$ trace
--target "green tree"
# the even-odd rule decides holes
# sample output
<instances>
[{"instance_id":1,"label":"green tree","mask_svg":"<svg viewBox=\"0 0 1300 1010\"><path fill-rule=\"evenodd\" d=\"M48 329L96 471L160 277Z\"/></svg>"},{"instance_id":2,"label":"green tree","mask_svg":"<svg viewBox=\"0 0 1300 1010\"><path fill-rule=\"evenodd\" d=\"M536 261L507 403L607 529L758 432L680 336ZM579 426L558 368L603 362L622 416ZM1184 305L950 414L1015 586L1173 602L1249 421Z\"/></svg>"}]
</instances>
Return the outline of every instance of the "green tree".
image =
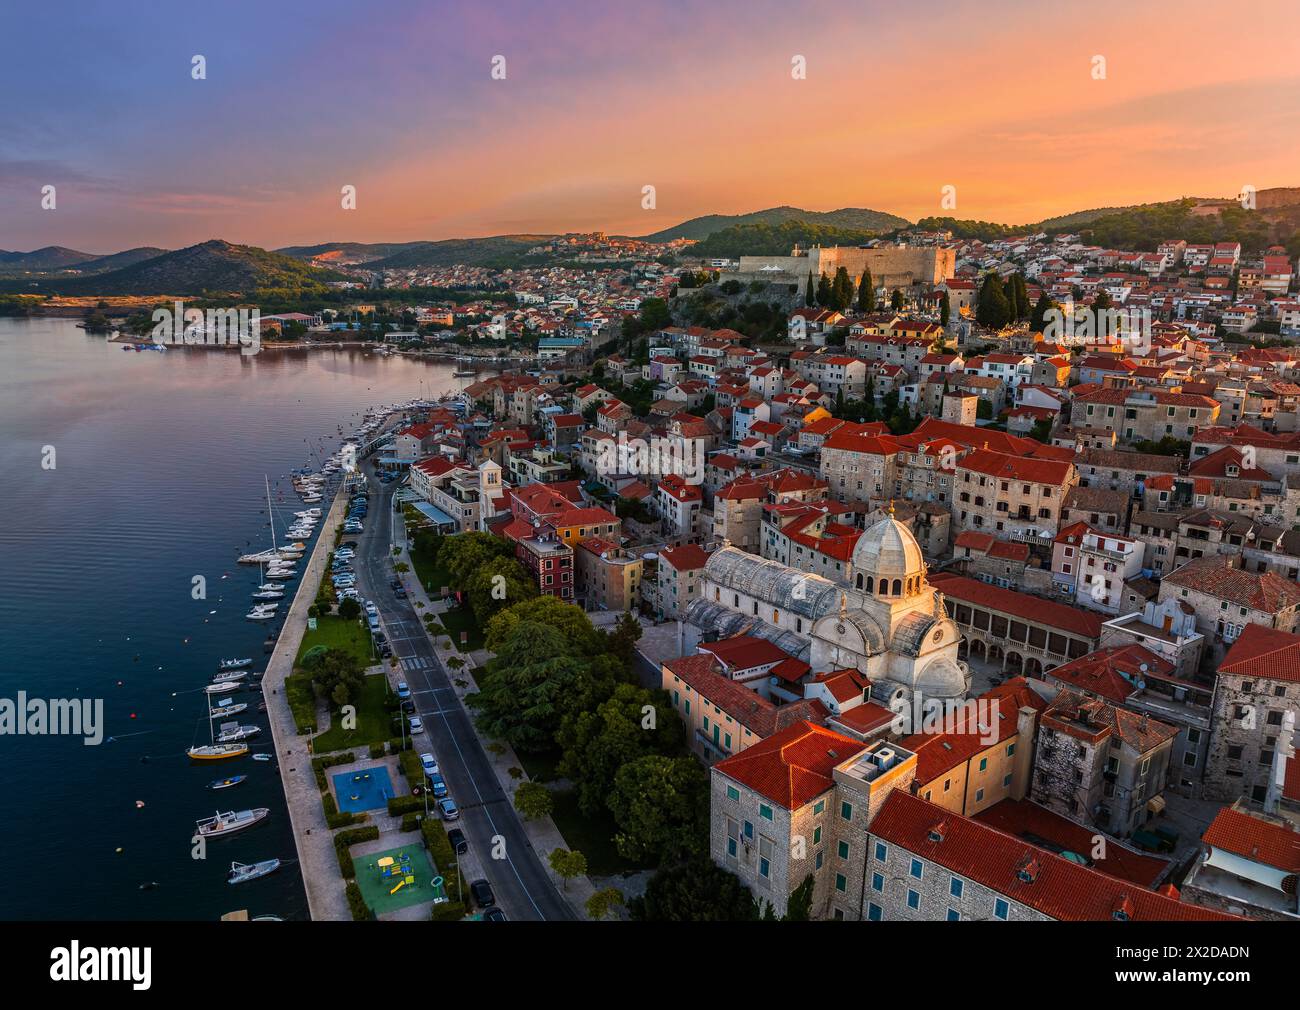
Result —
<instances>
[{"instance_id":1,"label":"green tree","mask_svg":"<svg viewBox=\"0 0 1300 1010\"><path fill-rule=\"evenodd\" d=\"M814 283L812 273L808 275L805 293L805 307L813 307L816 303L816 298L814 290Z\"/></svg>"},{"instance_id":2,"label":"green tree","mask_svg":"<svg viewBox=\"0 0 1300 1010\"><path fill-rule=\"evenodd\" d=\"M620 768L614 777L614 787L607 800L619 829L614 839L618 851L627 859L665 861L701 853L707 848L708 800L708 777L695 759L687 756L671 758L660 755L647 755Z\"/></svg>"},{"instance_id":3,"label":"green tree","mask_svg":"<svg viewBox=\"0 0 1300 1010\"><path fill-rule=\"evenodd\" d=\"M328 698L336 708L352 703L359 695L364 682L364 671L358 661L349 651L330 648L303 658L313 682L321 693Z\"/></svg>"},{"instance_id":4,"label":"green tree","mask_svg":"<svg viewBox=\"0 0 1300 1010\"><path fill-rule=\"evenodd\" d=\"M623 893L615 887L610 886L594 892L585 903L586 912L590 918L597 921L610 917L618 908L623 907L625 901Z\"/></svg>"},{"instance_id":5,"label":"green tree","mask_svg":"<svg viewBox=\"0 0 1300 1010\"><path fill-rule=\"evenodd\" d=\"M464 583L472 609L479 624L486 625L500 610L538 595L537 585L526 570L513 557L496 557L477 569Z\"/></svg>"},{"instance_id":6,"label":"green tree","mask_svg":"<svg viewBox=\"0 0 1300 1010\"><path fill-rule=\"evenodd\" d=\"M444 538L438 550L438 561L452 576L456 584L464 586L473 574L493 559L513 556L508 542L489 533L477 531L472 531Z\"/></svg>"},{"instance_id":7,"label":"green tree","mask_svg":"<svg viewBox=\"0 0 1300 1010\"><path fill-rule=\"evenodd\" d=\"M661 868L649 881L644 895L631 901L628 906L633 918L640 921L714 922L750 922L758 920L758 911L751 893L736 876L719 867L704 855L681 864Z\"/></svg>"},{"instance_id":8,"label":"green tree","mask_svg":"<svg viewBox=\"0 0 1300 1010\"><path fill-rule=\"evenodd\" d=\"M816 293L816 301L818 306L822 307L826 307L830 306L832 299L832 290L830 278L824 273L819 276Z\"/></svg>"},{"instance_id":9,"label":"green tree","mask_svg":"<svg viewBox=\"0 0 1300 1010\"><path fill-rule=\"evenodd\" d=\"M567 891L567 884L569 880L587 873L587 861L585 855L576 850L557 849L551 852L548 858L549 864L553 871L563 879L563 889Z\"/></svg>"},{"instance_id":10,"label":"green tree","mask_svg":"<svg viewBox=\"0 0 1300 1010\"><path fill-rule=\"evenodd\" d=\"M1011 319L1011 309L1002 282L997 273L991 271L985 276L979 292L976 311L976 319L980 325L994 329L1005 327Z\"/></svg>"},{"instance_id":11,"label":"green tree","mask_svg":"<svg viewBox=\"0 0 1300 1010\"><path fill-rule=\"evenodd\" d=\"M488 621L485 627L485 648L496 653L510 633L523 621L547 625L560 631L580 655L594 655L603 649L604 643L602 635L593 625L581 608L553 596L538 596L507 606Z\"/></svg>"},{"instance_id":12,"label":"green tree","mask_svg":"<svg viewBox=\"0 0 1300 1010\"><path fill-rule=\"evenodd\" d=\"M338 614L342 619L351 620L358 618L361 612L361 606L358 600L348 597L342 600L338 606Z\"/></svg>"},{"instance_id":13,"label":"green tree","mask_svg":"<svg viewBox=\"0 0 1300 1010\"><path fill-rule=\"evenodd\" d=\"M836 271L832 284L831 305L836 311L843 312L847 310L853 302L854 292L854 285L845 267L840 266Z\"/></svg>"},{"instance_id":14,"label":"green tree","mask_svg":"<svg viewBox=\"0 0 1300 1010\"><path fill-rule=\"evenodd\" d=\"M595 816L605 810L619 769L647 755L655 754L671 756L679 753L686 743L684 725L674 712L668 697L663 691L650 691L639 684L616 685L612 695L593 710L573 711L564 718L556 739L563 753L557 771L575 782L579 809L588 816Z\"/></svg>"},{"instance_id":15,"label":"green tree","mask_svg":"<svg viewBox=\"0 0 1300 1010\"><path fill-rule=\"evenodd\" d=\"M870 270L865 268L859 283L857 297L857 307L860 312L869 313L875 310L876 305L874 284Z\"/></svg>"},{"instance_id":16,"label":"green tree","mask_svg":"<svg viewBox=\"0 0 1300 1010\"><path fill-rule=\"evenodd\" d=\"M942 294L940 304L940 323L945 329L950 324L951 312L949 293L945 290Z\"/></svg>"},{"instance_id":17,"label":"green tree","mask_svg":"<svg viewBox=\"0 0 1300 1010\"><path fill-rule=\"evenodd\" d=\"M891 295L891 308L896 311L902 310L906 304L906 300L903 292L901 288L895 288Z\"/></svg>"},{"instance_id":18,"label":"green tree","mask_svg":"<svg viewBox=\"0 0 1300 1010\"><path fill-rule=\"evenodd\" d=\"M1030 323L1030 331L1043 334L1047 325L1047 314L1056 307L1056 303L1044 292L1040 296L1032 311Z\"/></svg>"},{"instance_id":19,"label":"green tree","mask_svg":"<svg viewBox=\"0 0 1300 1010\"><path fill-rule=\"evenodd\" d=\"M629 612L625 612L618 619L612 631L607 634L606 644L609 652L619 658L630 668L634 658L636 644L642 636L643 630L639 621Z\"/></svg>"},{"instance_id":20,"label":"green tree","mask_svg":"<svg viewBox=\"0 0 1300 1010\"><path fill-rule=\"evenodd\" d=\"M787 903L787 910L783 921L810 921L815 885L815 877L809 873L791 894Z\"/></svg>"},{"instance_id":21,"label":"green tree","mask_svg":"<svg viewBox=\"0 0 1300 1010\"><path fill-rule=\"evenodd\" d=\"M531 821L549 816L553 809L553 798L551 793L544 785L534 782L526 782L519 785L515 793L514 802L515 809L522 815L525 820Z\"/></svg>"}]
</instances>

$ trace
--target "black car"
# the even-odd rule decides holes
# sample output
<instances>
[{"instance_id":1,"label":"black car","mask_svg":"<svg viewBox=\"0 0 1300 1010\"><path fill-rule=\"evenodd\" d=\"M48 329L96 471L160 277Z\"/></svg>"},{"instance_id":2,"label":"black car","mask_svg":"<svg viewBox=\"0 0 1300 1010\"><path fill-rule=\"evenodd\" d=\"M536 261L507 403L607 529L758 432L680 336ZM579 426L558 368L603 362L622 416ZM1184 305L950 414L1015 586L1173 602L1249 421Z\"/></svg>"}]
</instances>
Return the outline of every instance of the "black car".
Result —
<instances>
[{"instance_id":1,"label":"black car","mask_svg":"<svg viewBox=\"0 0 1300 1010\"><path fill-rule=\"evenodd\" d=\"M483 921L507 921L507 917L503 910L495 906L486 909L482 915Z\"/></svg>"},{"instance_id":2,"label":"black car","mask_svg":"<svg viewBox=\"0 0 1300 1010\"><path fill-rule=\"evenodd\" d=\"M489 882L484 878L471 883L470 888L473 899L480 907L486 909L495 905L495 897Z\"/></svg>"},{"instance_id":3,"label":"black car","mask_svg":"<svg viewBox=\"0 0 1300 1010\"><path fill-rule=\"evenodd\" d=\"M408 699L401 703L401 708L404 714L412 714L416 711L416 707L413 701Z\"/></svg>"},{"instance_id":4,"label":"black car","mask_svg":"<svg viewBox=\"0 0 1300 1010\"><path fill-rule=\"evenodd\" d=\"M458 828L454 828L447 832L447 838L453 847L454 851L459 855L463 855L467 853L469 849L469 844L462 830Z\"/></svg>"},{"instance_id":5,"label":"black car","mask_svg":"<svg viewBox=\"0 0 1300 1010\"><path fill-rule=\"evenodd\" d=\"M390 580L390 588L395 590L401 588L401 583L399 579L394 578Z\"/></svg>"},{"instance_id":6,"label":"black car","mask_svg":"<svg viewBox=\"0 0 1300 1010\"><path fill-rule=\"evenodd\" d=\"M349 548L355 550L358 545L358 542L354 540L349 540L341 543L339 547Z\"/></svg>"},{"instance_id":7,"label":"black car","mask_svg":"<svg viewBox=\"0 0 1300 1010\"><path fill-rule=\"evenodd\" d=\"M399 588L394 591L395 598L400 599L407 599L408 597L406 590L402 588Z\"/></svg>"}]
</instances>

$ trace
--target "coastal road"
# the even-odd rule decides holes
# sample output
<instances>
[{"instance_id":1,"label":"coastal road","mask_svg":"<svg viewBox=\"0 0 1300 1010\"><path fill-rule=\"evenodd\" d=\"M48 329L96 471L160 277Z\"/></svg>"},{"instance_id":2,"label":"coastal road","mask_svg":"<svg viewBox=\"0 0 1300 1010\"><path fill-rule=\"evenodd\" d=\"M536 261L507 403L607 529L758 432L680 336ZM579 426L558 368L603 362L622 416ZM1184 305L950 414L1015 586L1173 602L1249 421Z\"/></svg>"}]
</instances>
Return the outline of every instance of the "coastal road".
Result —
<instances>
[{"instance_id":1,"label":"coastal road","mask_svg":"<svg viewBox=\"0 0 1300 1010\"><path fill-rule=\"evenodd\" d=\"M462 829L485 872L499 905L512 920L574 920L576 916L551 881L498 780L466 713L433 649L419 615L408 600L398 600L389 584L395 576L391 566L394 484L385 485L373 479L373 469L367 466L371 495L364 533L359 536L355 568L359 593L376 604L394 655L401 663L401 676L409 685L426 733L416 740L416 752L433 750L451 795L463 813L455 825ZM504 843L504 858L494 859L491 854Z\"/></svg>"}]
</instances>

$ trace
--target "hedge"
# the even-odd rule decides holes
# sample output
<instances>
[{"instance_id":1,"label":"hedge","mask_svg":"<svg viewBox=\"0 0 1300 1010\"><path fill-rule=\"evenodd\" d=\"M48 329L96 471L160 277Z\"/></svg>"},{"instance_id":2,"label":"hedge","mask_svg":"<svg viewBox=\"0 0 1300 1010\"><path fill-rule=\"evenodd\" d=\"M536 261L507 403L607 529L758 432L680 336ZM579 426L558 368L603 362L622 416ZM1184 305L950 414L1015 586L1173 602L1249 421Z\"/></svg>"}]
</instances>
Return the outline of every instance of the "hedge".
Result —
<instances>
[{"instance_id":1,"label":"hedge","mask_svg":"<svg viewBox=\"0 0 1300 1010\"><path fill-rule=\"evenodd\" d=\"M386 754L385 744L381 742L377 743L371 743L369 753L372 759L382 758Z\"/></svg>"},{"instance_id":2,"label":"hedge","mask_svg":"<svg viewBox=\"0 0 1300 1010\"><path fill-rule=\"evenodd\" d=\"M348 904L354 921L366 921L374 919L374 913L366 903L358 885L353 880L347 884L345 891Z\"/></svg>"},{"instance_id":3,"label":"hedge","mask_svg":"<svg viewBox=\"0 0 1300 1010\"><path fill-rule=\"evenodd\" d=\"M285 679L284 689L295 724L297 734L302 735L313 734L317 731L316 718L316 700L310 674L293 674Z\"/></svg>"},{"instance_id":4,"label":"hedge","mask_svg":"<svg viewBox=\"0 0 1300 1010\"><path fill-rule=\"evenodd\" d=\"M467 912L466 906L459 902L449 901L447 902L433 905L431 913L431 919L438 922L453 921L459 921L463 919Z\"/></svg>"},{"instance_id":5,"label":"hedge","mask_svg":"<svg viewBox=\"0 0 1300 1010\"><path fill-rule=\"evenodd\" d=\"M312 759L312 765L319 791L324 794L328 793L328 783L325 773L326 769L335 766L350 763L356 759L350 750L339 754L316 757Z\"/></svg>"},{"instance_id":6,"label":"hedge","mask_svg":"<svg viewBox=\"0 0 1300 1010\"><path fill-rule=\"evenodd\" d=\"M345 880L355 880L355 868L348 848L353 844L379 839L379 830L377 826L369 826L340 832L334 836L334 844L341 873Z\"/></svg>"},{"instance_id":7,"label":"hedge","mask_svg":"<svg viewBox=\"0 0 1300 1010\"><path fill-rule=\"evenodd\" d=\"M414 742L409 735L404 740L400 737L394 737L388 741L388 748L390 753L397 754L407 751L412 750L414 746Z\"/></svg>"},{"instance_id":8,"label":"hedge","mask_svg":"<svg viewBox=\"0 0 1300 1010\"><path fill-rule=\"evenodd\" d=\"M331 830L367 821L370 816L364 812L356 813L339 811L334 796L327 791L322 797L322 804L324 809L327 825Z\"/></svg>"},{"instance_id":9,"label":"hedge","mask_svg":"<svg viewBox=\"0 0 1300 1010\"><path fill-rule=\"evenodd\" d=\"M423 766L414 750L409 750L399 754L399 766L402 773L410 785L422 785L424 780Z\"/></svg>"},{"instance_id":10,"label":"hedge","mask_svg":"<svg viewBox=\"0 0 1300 1010\"><path fill-rule=\"evenodd\" d=\"M410 812L403 815L399 830L404 833L419 830L421 813L415 812Z\"/></svg>"},{"instance_id":11,"label":"hedge","mask_svg":"<svg viewBox=\"0 0 1300 1010\"><path fill-rule=\"evenodd\" d=\"M392 816L400 816L410 813L423 812L425 808L425 800L423 796L408 796L391 797L387 802L388 813Z\"/></svg>"},{"instance_id":12,"label":"hedge","mask_svg":"<svg viewBox=\"0 0 1300 1010\"><path fill-rule=\"evenodd\" d=\"M429 817L422 820L421 829L426 848L434 862L438 873L444 877L444 888L449 897L453 895L461 896L463 893L456 856L443 824L439 819Z\"/></svg>"}]
</instances>

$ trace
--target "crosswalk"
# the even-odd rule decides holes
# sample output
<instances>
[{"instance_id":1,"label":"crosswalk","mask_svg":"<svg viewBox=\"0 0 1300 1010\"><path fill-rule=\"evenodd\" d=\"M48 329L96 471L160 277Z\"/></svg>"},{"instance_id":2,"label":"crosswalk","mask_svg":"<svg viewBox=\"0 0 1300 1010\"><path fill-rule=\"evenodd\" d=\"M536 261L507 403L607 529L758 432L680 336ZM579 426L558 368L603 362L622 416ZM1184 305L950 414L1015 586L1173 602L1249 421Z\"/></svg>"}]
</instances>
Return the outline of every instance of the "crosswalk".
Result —
<instances>
[{"instance_id":1,"label":"crosswalk","mask_svg":"<svg viewBox=\"0 0 1300 1010\"><path fill-rule=\"evenodd\" d=\"M410 657L401 658L400 663L404 669L411 671L434 668L434 663L432 658L424 656L414 656Z\"/></svg>"}]
</instances>

